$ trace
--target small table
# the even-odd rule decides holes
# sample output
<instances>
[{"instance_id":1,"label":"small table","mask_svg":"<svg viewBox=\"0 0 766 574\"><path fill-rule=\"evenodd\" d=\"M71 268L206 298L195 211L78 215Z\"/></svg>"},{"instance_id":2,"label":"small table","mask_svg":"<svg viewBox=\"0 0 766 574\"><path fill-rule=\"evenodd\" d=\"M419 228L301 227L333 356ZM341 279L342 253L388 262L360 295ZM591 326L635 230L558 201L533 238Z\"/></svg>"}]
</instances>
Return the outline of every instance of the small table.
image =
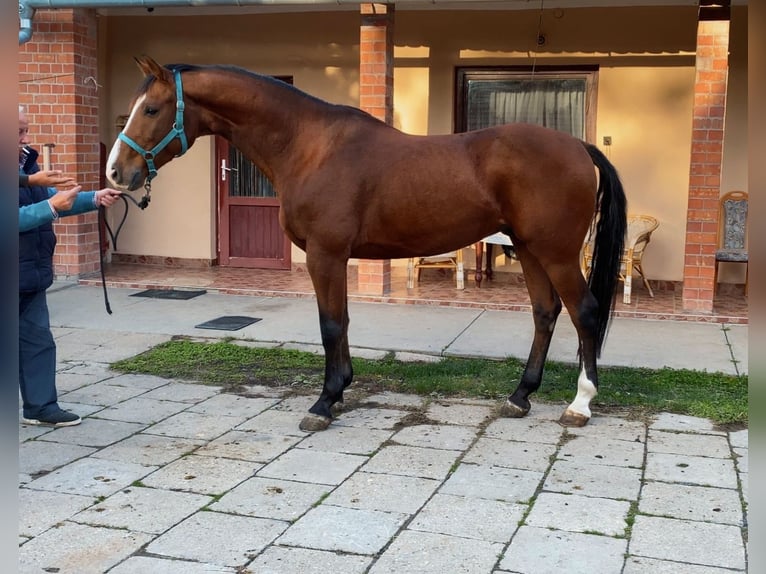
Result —
<instances>
[{"instance_id":1,"label":"small table","mask_svg":"<svg viewBox=\"0 0 766 574\"><path fill-rule=\"evenodd\" d=\"M487 279L491 281L493 276L492 263L492 257L493 245L499 245L514 246L509 236L502 232L498 232L484 238L475 244L476 262L475 280L478 288L480 288L483 275L486 275ZM487 245L487 259L485 272L482 274L482 264L485 242Z\"/></svg>"}]
</instances>

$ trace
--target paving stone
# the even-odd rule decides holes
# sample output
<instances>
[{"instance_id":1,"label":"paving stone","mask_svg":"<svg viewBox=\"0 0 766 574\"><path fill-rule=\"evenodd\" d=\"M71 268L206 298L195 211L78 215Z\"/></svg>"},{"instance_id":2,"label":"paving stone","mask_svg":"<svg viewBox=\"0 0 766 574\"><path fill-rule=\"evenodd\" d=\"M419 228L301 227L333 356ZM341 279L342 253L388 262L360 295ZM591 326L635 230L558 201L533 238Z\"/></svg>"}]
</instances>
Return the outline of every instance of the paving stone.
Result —
<instances>
[{"instance_id":1,"label":"paving stone","mask_svg":"<svg viewBox=\"0 0 766 574\"><path fill-rule=\"evenodd\" d=\"M469 427L441 424L443 425L429 425L417 425L404 428L391 437L392 442L404 445L450 450L466 450L476 438L476 430Z\"/></svg>"},{"instance_id":2,"label":"paving stone","mask_svg":"<svg viewBox=\"0 0 766 574\"><path fill-rule=\"evenodd\" d=\"M352 508L412 514L418 511L439 486L441 482L431 479L385 474L363 472L359 471L352 475L327 497L325 501L328 504Z\"/></svg>"},{"instance_id":3,"label":"paving stone","mask_svg":"<svg viewBox=\"0 0 766 574\"><path fill-rule=\"evenodd\" d=\"M69 427L55 428L53 432L45 436L45 440L76 445L94 447L103 447L117 442L146 428L144 424L89 418L86 418L80 425Z\"/></svg>"},{"instance_id":4,"label":"paving stone","mask_svg":"<svg viewBox=\"0 0 766 574\"><path fill-rule=\"evenodd\" d=\"M367 457L340 453L325 452L295 448L279 456L279 457L259 470L257 475L261 477L275 478L320 484L337 485L341 483L361 465L369 459Z\"/></svg>"},{"instance_id":5,"label":"paving stone","mask_svg":"<svg viewBox=\"0 0 766 574\"><path fill-rule=\"evenodd\" d=\"M125 529L130 531L160 534L211 502L212 497L197 494L177 492L143 487L129 487L115 493L104 500L74 516L72 520L79 523Z\"/></svg>"},{"instance_id":6,"label":"paving stone","mask_svg":"<svg viewBox=\"0 0 766 574\"><path fill-rule=\"evenodd\" d=\"M344 508L323 504L310 511L287 529L285 533L276 541L278 545L297 546L325 550L346 552L356 554L373 555L379 552L389 542L406 520L408 515L370 510Z\"/></svg>"},{"instance_id":7,"label":"paving stone","mask_svg":"<svg viewBox=\"0 0 766 574\"><path fill-rule=\"evenodd\" d=\"M630 510L630 502L609 499L547 492L542 492L537 496L530 512L525 520L525 524L536 527L604 535L609 536L624 536L627 525L627 517Z\"/></svg>"},{"instance_id":8,"label":"paving stone","mask_svg":"<svg viewBox=\"0 0 766 574\"><path fill-rule=\"evenodd\" d=\"M611 439L604 437L592 437L584 435L574 435L577 437L566 442L561 448L558 454L558 458L566 460L574 460L584 463L591 462L595 464L622 466L640 468L644 466L645 446L643 442L634 442L622 440Z\"/></svg>"},{"instance_id":9,"label":"paving stone","mask_svg":"<svg viewBox=\"0 0 766 574\"><path fill-rule=\"evenodd\" d=\"M383 448L374 455L365 466L364 470L368 472L377 472L436 479L442 479L446 477L460 453L459 451L429 449L418 447L391 445Z\"/></svg>"},{"instance_id":10,"label":"paving stone","mask_svg":"<svg viewBox=\"0 0 766 574\"><path fill-rule=\"evenodd\" d=\"M31 537L37 536L46 530L69 518L78 512L92 505L97 501L94 497L19 488L18 499L19 534Z\"/></svg>"},{"instance_id":11,"label":"paving stone","mask_svg":"<svg viewBox=\"0 0 766 574\"><path fill-rule=\"evenodd\" d=\"M202 440L210 440L222 435L238 424L244 421L246 417L236 417L232 416L212 415L183 411L147 428L145 432L151 434Z\"/></svg>"},{"instance_id":12,"label":"paving stone","mask_svg":"<svg viewBox=\"0 0 766 574\"><path fill-rule=\"evenodd\" d=\"M630 549L632 555L726 568L745 569L745 557L741 530L734 526L687 521L638 515L633 526Z\"/></svg>"},{"instance_id":13,"label":"paving stone","mask_svg":"<svg viewBox=\"0 0 766 574\"><path fill-rule=\"evenodd\" d=\"M693 456L687 456L679 454L648 453L645 474L646 480L652 480L672 482L680 482L708 486L727 488L737 488L737 480L733 460L729 459L712 458Z\"/></svg>"},{"instance_id":14,"label":"paving stone","mask_svg":"<svg viewBox=\"0 0 766 574\"><path fill-rule=\"evenodd\" d=\"M96 451L95 448L38 440L32 440L21 444L18 451L19 471L30 475L36 475L49 472L72 461L86 456Z\"/></svg>"},{"instance_id":15,"label":"paving stone","mask_svg":"<svg viewBox=\"0 0 766 574\"><path fill-rule=\"evenodd\" d=\"M733 451L735 463L738 472L743 473L748 473L749 465L749 454L747 448L734 448Z\"/></svg>"},{"instance_id":16,"label":"paving stone","mask_svg":"<svg viewBox=\"0 0 766 574\"><path fill-rule=\"evenodd\" d=\"M70 574L99 573L108 571L111 567L125 559L149 541L151 537L146 534L108 528L98 528L64 521L60 526L50 529L21 546L18 555L18 573L55 572L59 574Z\"/></svg>"},{"instance_id":17,"label":"paving stone","mask_svg":"<svg viewBox=\"0 0 766 574\"><path fill-rule=\"evenodd\" d=\"M398 407L409 407L417 409L421 408L425 404L425 400L422 396L399 393L395 393L386 391L378 394L371 395L365 398L365 403L376 404L381 406Z\"/></svg>"},{"instance_id":18,"label":"paving stone","mask_svg":"<svg viewBox=\"0 0 766 574\"><path fill-rule=\"evenodd\" d=\"M133 463L98 459L87 457L73 462L29 483L27 488L82 495L91 497L108 496L142 478L157 468Z\"/></svg>"},{"instance_id":19,"label":"paving stone","mask_svg":"<svg viewBox=\"0 0 766 574\"><path fill-rule=\"evenodd\" d=\"M56 387L59 397L63 397L70 392L95 383L99 382L112 377L104 368L102 373L99 377L91 373L82 373L63 371L57 369L56 378Z\"/></svg>"},{"instance_id":20,"label":"paving stone","mask_svg":"<svg viewBox=\"0 0 766 574\"><path fill-rule=\"evenodd\" d=\"M351 356L355 358L360 358L368 360L381 360L385 358L389 355L389 351L385 350L370 349L357 347L350 347L349 351Z\"/></svg>"},{"instance_id":21,"label":"paving stone","mask_svg":"<svg viewBox=\"0 0 766 574\"><path fill-rule=\"evenodd\" d=\"M276 405L274 406L274 410L283 411L287 411L293 413L298 413L302 414L306 413L311 406L315 403L318 397L313 394L308 395L304 395L290 396L283 399ZM352 390L348 388L347 392L351 392Z\"/></svg>"},{"instance_id":22,"label":"paving stone","mask_svg":"<svg viewBox=\"0 0 766 574\"><path fill-rule=\"evenodd\" d=\"M559 574L563 572L598 574L613 574L621 572L628 540L590 534L545 529L528 526L522 526L514 537L499 565L500 570L521 574Z\"/></svg>"},{"instance_id":23,"label":"paving stone","mask_svg":"<svg viewBox=\"0 0 766 574\"><path fill-rule=\"evenodd\" d=\"M171 401L156 400L140 396L129 399L118 404L99 411L95 417L127 422L142 423L149 425L160 421L190 407L187 404Z\"/></svg>"},{"instance_id":24,"label":"paving stone","mask_svg":"<svg viewBox=\"0 0 766 574\"><path fill-rule=\"evenodd\" d=\"M649 426L650 430L662 430L679 431L696 432L708 434L726 434L716 430L713 424L710 420L698 417L669 413L660 413L654 417L654 421Z\"/></svg>"},{"instance_id":25,"label":"paving stone","mask_svg":"<svg viewBox=\"0 0 766 574\"><path fill-rule=\"evenodd\" d=\"M539 471L543 472L549 467L551 456L555 454L556 446L546 444L521 442L483 437L464 455L463 462L483 465Z\"/></svg>"},{"instance_id":26,"label":"paving stone","mask_svg":"<svg viewBox=\"0 0 766 574\"><path fill-rule=\"evenodd\" d=\"M146 389L139 387L135 387L118 384L114 384L110 378L109 380L89 385L67 393L59 397L64 401L74 403L81 403L94 404L104 406L111 406L122 402L130 398L147 393Z\"/></svg>"},{"instance_id":27,"label":"paving stone","mask_svg":"<svg viewBox=\"0 0 766 574\"><path fill-rule=\"evenodd\" d=\"M743 429L743 430L731 432L729 434L729 438L731 446L740 448L747 449L749 445L749 436L748 429Z\"/></svg>"},{"instance_id":28,"label":"paving stone","mask_svg":"<svg viewBox=\"0 0 766 574\"><path fill-rule=\"evenodd\" d=\"M362 407L341 413L333 422L333 425L369 428L373 429L392 430L409 412L397 409L379 408L365 408Z\"/></svg>"},{"instance_id":29,"label":"paving stone","mask_svg":"<svg viewBox=\"0 0 766 574\"><path fill-rule=\"evenodd\" d=\"M144 484L151 487L172 490L194 492L202 494L218 495L228 491L247 479L253 476L262 465L248 461L236 460L224 458L215 458L207 456L189 455L176 460L154 472L142 480Z\"/></svg>"},{"instance_id":30,"label":"paving stone","mask_svg":"<svg viewBox=\"0 0 766 574\"><path fill-rule=\"evenodd\" d=\"M202 441L183 438L144 434L140 433L129 437L117 443L102 449L93 455L94 458L106 459L127 462L133 462L145 465L164 465L196 449L204 443Z\"/></svg>"},{"instance_id":31,"label":"paving stone","mask_svg":"<svg viewBox=\"0 0 766 574\"><path fill-rule=\"evenodd\" d=\"M507 502L442 494L436 494L408 526L409 529L502 543L507 543L511 538L528 507L524 505Z\"/></svg>"},{"instance_id":32,"label":"paving stone","mask_svg":"<svg viewBox=\"0 0 766 574\"><path fill-rule=\"evenodd\" d=\"M646 443L647 428L644 422L628 420L622 417L610 416L593 416L586 426L580 428L574 427L568 427L566 430L567 435L572 436L616 440L640 443Z\"/></svg>"},{"instance_id":33,"label":"paving stone","mask_svg":"<svg viewBox=\"0 0 766 574\"><path fill-rule=\"evenodd\" d=\"M741 570L722 569L714 567L686 564L674 561L664 561L641 557L629 557L625 564L623 574L731 574L734 572L745 572Z\"/></svg>"},{"instance_id":34,"label":"paving stone","mask_svg":"<svg viewBox=\"0 0 766 574\"><path fill-rule=\"evenodd\" d=\"M19 439L19 443L23 443L30 440L34 439L54 431L54 428L34 425L28 425L20 423L18 433ZM22 415L20 410L19 413L19 421L21 421Z\"/></svg>"},{"instance_id":35,"label":"paving stone","mask_svg":"<svg viewBox=\"0 0 766 574\"><path fill-rule=\"evenodd\" d=\"M431 574L476 574L491 571L503 548L502 544L425 532L406 530L399 535L370 570L369 574L400 574L404 573Z\"/></svg>"},{"instance_id":36,"label":"paving stone","mask_svg":"<svg viewBox=\"0 0 766 574\"><path fill-rule=\"evenodd\" d=\"M469 464L460 464L454 472L440 489L440 493L502 501L528 503L534 495L544 475L539 472Z\"/></svg>"},{"instance_id":37,"label":"paving stone","mask_svg":"<svg viewBox=\"0 0 766 574\"><path fill-rule=\"evenodd\" d=\"M269 478L254 477L250 478L227 493L217 502L211 505L211 509L217 511L266 518L293 521L301 516L332 490L329 486Z\"/></svg>"},{"instance_id":38,"label":"paving stone","mask_svg":"<svg viewBox=\"0 0 766 574\"><path fill-rule=\"evenodd\" d=\"M303 416L295 412L279 410L275 407L264 412L256 416L237 426L235 430L248 431L253 431L260 434L269 435L280 435L302 437L308 436L309 433L300 430L298 426Z\"/></svg>"},{"instance_id":39,"label":"paving stone","mask_svg":"<svg viewBox=\"0 0 766 574\"><path fill-rule=\"evenodd\" d=\"M331 452L339 452L353 454L370 455L379 449L394 433L390 430L364 429L366 428L331 425L324 431L311 434L300 442L300 448Z\"/></svg>"},{"instance_id":40,"label":"paving stone","mask_svg":"<svg viewBox=\"0 0 766 574\"><path fill-rule=\"evenodd\" d=\"M691 486L674 483L649 482L643 486L638 508L641 513L682 519L738 525L743 525L742 505L737 490L697 486Z\"/></svg>"},{"instance_id":41,"label":"paving stone","mask_svg":"<svg viewBox=\"0 0 766 574\"><path fill-rule=\"evenodd\" d=\"M403 351L397 351L395 354L395 360L402 362L410 362L433 363L437 363L442 361L444 358L438 355L434 355L419 353L415 353Z\"/></svg>"},{"instance_id":42,"label":"paving stone","mask_svg":"<svg viewBox=\"0 0 766 574\"><path fill-rule=\"evenodd\" d=\"M485 406L481 406L440 401L431 403L426 410L426 416L431 419L439 423L457 425L476 426L480 425L488 419L493 413L493 408Z\"/></svg>"},{"instance_id":43,"label":"paving stone","mask_svg":"<svg viewBox=\"0 0 766 574\"><path fill-rule=\"evenodd\" d=\"M132 388L138 388L147 390L151 390L171 384L176 384L172 379L168 379L152 375L142 374L134 374L126 373L122 374L111 371L107 371L113 375L110 379L110 384L119 385Z\"/></svg>"},{"instance_id":44,"label":"paving stone","mask_svg":"<svg viewBox=\"0 0 766 574\"><path fill-rule=\"evenodd\" d=\"M638 500L642 471L634 468L583 463L576 461L569 461L557 460L552 466L543 486L544 490L589 496L627 500Z\"/></svg>"},{"instance_id":45,"label":"paving stone","mask_svg":"<svg viewBox=\"0 0 766 574\"><path fill-rule=\"evenodd\" d=\"M499 418L492 421L485 429L485 436L492 438L548 444L555 445L559 443L564 432L564 428L556 422L544 421L526 418L522 419L504 418Z\"/></svg>"},{"instance_id":46,"label":"paving stone","mask_svg":"<svg viewBox=\"0 0 766 574\"><path fill-rule=\"evenodd\" d=\"M210 512L198 512L152 541L146 548L147 552L161 556L173 557L232 567L240 567L246 564L284 531L288 524L281 521Z\"/></svg>"},{"instance_id":47,"label":"paving stone","mask_svg":"<svg viewBox=\"0 0 766 574\"><path fill-rule=\"evenodd\" d=\"M109 574L217 574L237 574L237 569L230 567L198 562L182 561L175 559L168 559L140 556L133 556L109 571Z\"/></svg>"},{"instance_id":48,"label":"paving stone","mask_svg":"<svg viewBox=\"0 0 766 574\"><path fill-rule=\"evenodd\" d=\"M647 448L648 452L659 452L718 458L730 458L731 454L728 439L724 436L714 436L695 434L650 430Z\"/></svg>"},{"instance_id":49,"label":"paving stone","mask_svg":"<svg viewBox=\"0 0 766 574\"><path fill-rule=\"evenodd\" d=\"M280 398L253 398L230 394L223 393L211 397L188 408L188 412L196 412L211 415L217 415L233 417L240 417L245 420L258 414L270 408L279 402Z\"/></svg>"},{"instance_id":50,"label":"paving stone","mask_svg":"<svg viewBox=\"0 0 766 574\"><path fill-rule=\"evenodd\" d=\"M226 433L197 450L196 455L237 459L255 462L267 463L292 447L300 441L300 437L274 435L234 430Z\"/></svg>"},{"instance_id":51,"label":"paving stone","mask_svg":"<svg viewBox=\"0 0 766 574\"><path fill-rule=\"evenodd\" d=\"M363 574L372 559L368 556L345 554L302 548L270 546L247 567L251 572L266 574Z\"/></svg>"},{"instance_id":52,"label":"paving stone","mask_svg":"<svg viewBox=\"0 0 766 574\"><path fill-rule=\"evenodd\" d=\"M152 390L145 393L143 397L158 400L166 400L190 404L195 404L221 392L221 387L188 383L172 382L172 383Z\"/></svg>"}]
</instances>

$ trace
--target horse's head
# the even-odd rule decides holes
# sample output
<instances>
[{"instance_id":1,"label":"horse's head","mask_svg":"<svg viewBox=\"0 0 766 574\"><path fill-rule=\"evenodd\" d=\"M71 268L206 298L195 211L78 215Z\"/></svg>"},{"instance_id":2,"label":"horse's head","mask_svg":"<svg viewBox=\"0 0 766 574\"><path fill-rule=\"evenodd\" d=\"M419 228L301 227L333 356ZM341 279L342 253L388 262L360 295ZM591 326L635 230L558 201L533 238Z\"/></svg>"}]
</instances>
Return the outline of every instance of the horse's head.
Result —
<instances>
[{"instance_id":1,"label":"horse's head","mask_svg":"<svg viewBox=\"0 0 766 574\"><path fill-rule=\"evenodd\" d=\"M146 78L130 103L130 113L126 124L113 146L107 161L106 170L107 177L113 186L133 191L154 177L160 167L184 153L192 143L193 138L184 122L184 100L180 73L160 65L152 59L144 56L135 60Z\"/></svg>"}]
</instances>

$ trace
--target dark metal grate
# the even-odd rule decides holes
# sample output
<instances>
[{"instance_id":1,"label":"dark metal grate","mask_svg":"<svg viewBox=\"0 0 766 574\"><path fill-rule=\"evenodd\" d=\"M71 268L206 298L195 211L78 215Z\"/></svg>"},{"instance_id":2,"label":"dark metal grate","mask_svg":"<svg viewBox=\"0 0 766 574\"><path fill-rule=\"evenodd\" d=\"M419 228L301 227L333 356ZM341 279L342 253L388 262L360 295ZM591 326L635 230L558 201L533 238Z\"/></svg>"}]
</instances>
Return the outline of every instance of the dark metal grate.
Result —
<instances>
[{"instance_id":1,"label":"dark metal grate","mask_svg":"<svg viewBox=\"0 0 766 574\"><path fill-rule=\"evenodd\" d=\"M136 297L142 297L162 299L187 300L205 294L207 290L187 290L165 289L150 289L130 295Z\"/></svg>"},{"instance_id":2,"label":"dark metal grate","mask_svg":"<svg viewBox=\"0 0 766 574\"><path fill-rule=\"evenodd\" d=\"M261 318L257 318L244 316L223 316L194 326L195 328L206 329L210 329L231 331L238 330L261 320Z\"/></svg>"}]
</instances>

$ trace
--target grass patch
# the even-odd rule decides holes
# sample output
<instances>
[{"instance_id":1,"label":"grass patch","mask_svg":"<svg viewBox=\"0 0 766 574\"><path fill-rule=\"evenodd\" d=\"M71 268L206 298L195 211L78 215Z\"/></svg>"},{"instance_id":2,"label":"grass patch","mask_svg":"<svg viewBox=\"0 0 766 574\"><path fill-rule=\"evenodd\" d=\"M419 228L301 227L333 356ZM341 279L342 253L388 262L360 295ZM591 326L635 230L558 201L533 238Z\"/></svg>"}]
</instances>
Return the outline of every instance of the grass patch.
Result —
<instances>
[{"instance_id":1,"label":"grass patch","mask_svg":"<svg viewBox=\"0 0 766 574\"><path fill-rule=\"evenodd\" d=\"M134 357L113 363L111 368L124 373L140 373L224 386L228 390L236 390L245 385L289 386L317 390L321 388L324 370L324 356L293 350L253 348L222 341L205 343L176 338ZM624 407L650 413L664 411L708 418L719 424L746 424L748 420L748 377L688 370L601 367L599 394L592 404L596 408ZM506 397L515 387L523 371L524 362L511 358L502 361L487 359L447 358L435 363L400 362L389 356L382 360L353 359L356 387L363 386L374 392L384 390L425 395L472 397L499 399ZM579 370L575 365L547 362L542 386L532 400L559 402L569 402L574 398Z\"/></svg>"}]
</instances>

